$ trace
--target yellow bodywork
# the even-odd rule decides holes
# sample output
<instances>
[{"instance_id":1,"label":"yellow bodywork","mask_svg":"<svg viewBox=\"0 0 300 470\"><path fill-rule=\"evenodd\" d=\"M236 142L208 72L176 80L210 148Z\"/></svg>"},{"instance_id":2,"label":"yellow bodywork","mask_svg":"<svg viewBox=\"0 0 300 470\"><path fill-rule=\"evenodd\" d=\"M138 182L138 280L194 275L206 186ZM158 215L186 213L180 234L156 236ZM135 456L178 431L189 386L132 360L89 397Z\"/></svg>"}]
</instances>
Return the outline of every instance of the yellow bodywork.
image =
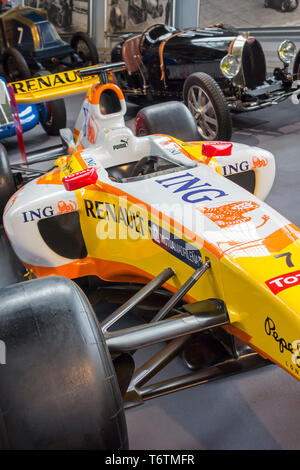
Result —
<instances>
[{"instance_id":1,"label":"yellow bodywork","mask_svg":"<svg viewBox=\"0 0 300 470\"><path fill-rule=\"evenodd\" d=\"M76 191L81 228L87 250L87 257L58 267L27 266L38 277L54 274L75 278L83 276L94 275L108 281L145 283L160 273L165 267L171 266L177 274L163 286L174 293L194 273L195 269L154 242L149 236L148 224L149 218L156 225L188 242L201 252L202 260L210 259L211 269L194 285L185 298L188 303L210 298L222 299L227 307L230 323L227 330L247 343L264 357L270 359L298 379L300 375L300 363L298 355L298 343L300 346L300 270L300 230L288 222L276 231L251 243L249 254L242 243L234 243L224 248L223 244L211 243L196 236L174 221L155 211L143 201L135 198L113 185L99 181L93 185ZM74 82L67 85L65 72L48 77L53 81L50 93L40 80L34 79L14 84L17 101L21 103L65 96L78 91L82 92L98 81L98 76L82 80L72 71ZM63 177L88 168L78 147L71 155L56 160L57 169L38 179L37 184L62 184ZM202 142L186 143L177 141L183 151L189 158L207 164L221 175L221 169L217 160L212 158L208 161L202 153Z\"/></svg>"},{"instance_id":2,"label":"yellow bodywork","mask_svg":"<svg viewBox=\"0 0 300 470\"><path fill-rule=\"evenodd\" d=\"M75 69L52 74L51 74L11 83L14 90L16 101L19 104L37 103L54 100L58 98L84 93L91 88L92 85L99 83L99 79L98 75L93 75L86 77L80 77L78 72L85 69ZM89 67L89 70L98 67L98 65L96 66Z\"/></svg>"},{"instance_id":3,"label":"yellow bodywork","mask_svg":"<svg viewBox=\"0 0 300 470\"><path fill-rule=\"evenodd\" d=\"M194 269L153 242L149 236L147 222L151 216L152 222L187 241L201 250L202 260L209 259L212 267L189 292L185 299L188 303L209 298L218 298L223 300L228 310L230 325L227 330L247 343L264 357L270 359L298 379L300 374L300 363L298 359L298 341L300 343L300 309L299 305L300 283L293 284L298 278L293 274L300 265L300 231L291 224L287 226L263 240L259 240L254 248L266 252L265 256L239 256L241 250L237 247L229 253L196 237L175 222L154 211L142 201L136 200L129 194L123 193L113 186L99 182L97 184L76 191L82 231L88 252L87 259L57 268L31 268L36 275L61 274L73 278L86 275L96 275L105 280L115 282L133 282L146 283L169 265L175 270L176 275L163 286L174 293L192 274ZM75 152L69 157L64 157L57 161L58 168L47 176L47 183L51 183L51 178L60 179L69 174L88 168L79 151ZM268 280L289 274L287 287L275 295L266 284ZM194 159L204 161L201 143L184 144L177 140ZM87 216L86 200L90 202L95 217ZM218 163L212 159L209 163L218 172Z\"/></svg>"}]
</instances>

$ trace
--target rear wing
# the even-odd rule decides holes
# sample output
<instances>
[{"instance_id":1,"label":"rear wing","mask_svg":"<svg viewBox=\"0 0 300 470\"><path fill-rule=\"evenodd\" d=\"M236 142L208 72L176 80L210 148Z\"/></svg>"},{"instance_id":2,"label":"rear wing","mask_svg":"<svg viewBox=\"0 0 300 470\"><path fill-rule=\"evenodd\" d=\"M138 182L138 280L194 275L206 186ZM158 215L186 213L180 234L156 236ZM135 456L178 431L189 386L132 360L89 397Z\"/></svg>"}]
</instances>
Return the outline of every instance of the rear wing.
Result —
<instances>
[{"instance_id":1,"label":"rear wing","mask_svg":"<svg viewBox=\"0 0 300 470\"><path fill-rule=\"evenodd\" d=\"M126 69L125 62L119 62L114 64L98 65L87 68L66 71L53 74L40 76L21 81L11 83L15 94L15 99L18 104L27 104L44 102L66 97L70 95L74 95L84 93L93 85L97 83L106 83L113 80L111 73Z\"/></svg>"}]
</instances>

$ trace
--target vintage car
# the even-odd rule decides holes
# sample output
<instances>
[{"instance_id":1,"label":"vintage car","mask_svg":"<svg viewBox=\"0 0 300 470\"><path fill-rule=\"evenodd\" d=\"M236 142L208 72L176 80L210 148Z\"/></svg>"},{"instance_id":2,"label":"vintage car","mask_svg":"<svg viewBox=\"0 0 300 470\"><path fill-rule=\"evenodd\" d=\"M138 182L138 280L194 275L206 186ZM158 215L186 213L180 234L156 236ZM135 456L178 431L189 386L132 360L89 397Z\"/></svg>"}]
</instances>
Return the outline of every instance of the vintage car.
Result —
<instances>
[{"instance_id":1,"label":"vintage car","mask_svg":"<svg viewBox=\"0 0 300 470\"><path fill-rule=\"evenodd\" d=\"M293 11L298 8L299 1L297 0L265 0L264 3L264 7L267 8L271 8L284 12L289 12Z\"/></svg>"},{"instance_id":2,"label":"vintage car","mask_svg":"<svg viewBox=\"0 0 300 470\"><path fill-rule=\"evenodd\" d=\"M229 142L194 142L198 132L195 122L186 106L176 101L143 109L145 120L162 123L160 134L137 137L125 124L126 103L122 91L114 84L93 84L87 95L77 121L78 136L69 130L61 131L70 151L55 162L55 167L20 187L7 202L3 215L3 225L18 262L16 277L20 281L20 261L31 280L3 286L0 292L0 338L7 354L0 369L0 406L5 426L0 426L0 449L126 449L128 445L124 408L138 405L148 400L234 373L274 362L299 380L300 290L300 230L263 201L271 189L275 174L274 155L262 149ZM187 373L161 380L155 376L177 356L182 356L188 367ZM15 180L4 154L0 152L0 170L2 185L13 186ZM103 301L96 313L87 299L96 304L98 299L106 300L109 285L114 292L114 310L105 314ZM147 361L134 368L135 351L156 344ZM125 321L134 307L145 305L133 324ZM7 279L14 263L2 264ZM239 179L230 180L230 167L234 167ZM116 308L116 298L123 296L120 307Z\"/></svg>"},{"instance_id":3,"label":"vintage car","mask_svg":"<svg viewBox=\"0 0 300 470\"><path fill-rule=\"evenodd\" d=\"M47 18L47 13L45 10L19 6L6 11L0 14L0 23L1 25L0 38L2 49L2 65L4 74L10 81L14 81L24 79L46 70L51 72L55 72L59 71L87 66L99 63L97 50L93 42L87 34L83 32L78 32L73 35L69 43L63 40L58 34L55 28Z\"/></svg>"},{"instance_id":4,"label":"vintage car","mask_svg":"<svg viewBox=\"0 0 300 470\"><path fill-rule=\"evenodd\" d=\"M17 105L13 87L9 84L7 84L4 78L0 76L0 95L2 98L0 105L0 141L9 137L17 136L22 139L22 134L41 124L48 135L57 136L61 128L66 126L67 121L65 103L63 99L60 99L49 102L42 102L37 104Z\"/></svg>"},{"instance_id":5,"label":"vintage car","mask_svg":"<svg viewBox=\"0 0 300 470\"><path fill-rule=\"evenodd\" d=\"M207 140L231 140L232 131L231 112L241 112L257 110L279 103L294 93L299 85L294 84L293 76L288 70L289 64L294 60L296 53L295 45L290 41L284 41L277 50L284 67L275 69L273 76L267 77L266 61L262 47L258 40L246 34L242 34L232 28L219 25L198 29L178 30L166 25L161 24L151 26L141 34L127 35L113 49L111 54L112 62L124 61L127 69L116 74L116 79L128 99L146 102L163 101L174 99L184 101L194 116L202 139Z\"/></svg>"}]
</instances>

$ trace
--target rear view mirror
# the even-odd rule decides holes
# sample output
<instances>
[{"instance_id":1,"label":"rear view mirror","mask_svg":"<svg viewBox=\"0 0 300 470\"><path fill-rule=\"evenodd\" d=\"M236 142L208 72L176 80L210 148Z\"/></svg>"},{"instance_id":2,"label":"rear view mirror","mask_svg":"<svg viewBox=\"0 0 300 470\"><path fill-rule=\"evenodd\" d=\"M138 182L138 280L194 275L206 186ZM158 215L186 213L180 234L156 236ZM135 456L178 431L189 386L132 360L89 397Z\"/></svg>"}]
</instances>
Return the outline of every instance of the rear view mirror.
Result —
<instances>
[{"instance_id":1,"label":"rear view mirror","mask_svg":"<svg viewBox=\"0 0 300 470\"><path fill-rule=\"evenodd\" d=\"M63 178L63 184L66 190L69 191L74 191L95 183L97 182L98 176L97 172L95 168L89 168L84 170L83 170L67 176Z\"/></svg>"}]
</instances>

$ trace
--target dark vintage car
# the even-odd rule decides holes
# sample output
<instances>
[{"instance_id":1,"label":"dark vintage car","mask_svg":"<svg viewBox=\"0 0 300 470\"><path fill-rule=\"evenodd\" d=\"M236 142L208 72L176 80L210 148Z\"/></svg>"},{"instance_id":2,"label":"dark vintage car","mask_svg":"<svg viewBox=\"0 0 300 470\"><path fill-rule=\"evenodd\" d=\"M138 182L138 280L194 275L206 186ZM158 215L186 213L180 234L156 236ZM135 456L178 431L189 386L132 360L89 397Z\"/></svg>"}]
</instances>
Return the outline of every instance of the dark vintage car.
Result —
<instances>
[{"instance_id":1,"label":"dark vintage car","mask_svg":"<svg viewBox=\"0 0 300 470\"><path fill-rule=\"evenodd\" d=\"M298 0L265 0L264 3L264 7L267 8L272 8L278 10L282 12L289 12L293 11L297 8L299 3Z\"/></svg>"},{"instance_id":2,"label":"dark vintage car","mask_svg":"<svg viewBox=\"0 0 300 470\"><path fill-rule=\"evenodd\" d=\"M129 100L144 101L183 100L191 111L197 123L200 135L205 140L230 140L232 133L231 112L241 112L261 109L284 100L297 91L293 75L289 71L289 65L296 57L296 48L293 42L284 40L278 49L278 54L283 64L281 68L277 66L272 76L267 77L266 59L261 44L256 38L243 34L231 27L220 25L210 26L202 29L178 30L163 24L158 24L150 27L141 34L128 35L123 37L121 42L113 48L111 57L113 62L123 61L126 65L125 69L114 75ZM146 129L137 129L142 134Z\"/></svg>"},{"instance_id":3,"label":"dark vintage car","mask_svg":"<svg viewBox=\"0 0 300 470\"><path fill-rule=\"evenodd\" d=\"M0 15L0 36L3 73L9 81L15 81L20 79L24 79L46 70L53 73L67 69L73 69L96 64L99 62L97 50L93 42L88 35L82 32L78 32L73 35L69 43L65 41L60 37L52 23L48 19L46 10L19 6L18 7L2 11Z\"/></svg>"}]
</instances>

